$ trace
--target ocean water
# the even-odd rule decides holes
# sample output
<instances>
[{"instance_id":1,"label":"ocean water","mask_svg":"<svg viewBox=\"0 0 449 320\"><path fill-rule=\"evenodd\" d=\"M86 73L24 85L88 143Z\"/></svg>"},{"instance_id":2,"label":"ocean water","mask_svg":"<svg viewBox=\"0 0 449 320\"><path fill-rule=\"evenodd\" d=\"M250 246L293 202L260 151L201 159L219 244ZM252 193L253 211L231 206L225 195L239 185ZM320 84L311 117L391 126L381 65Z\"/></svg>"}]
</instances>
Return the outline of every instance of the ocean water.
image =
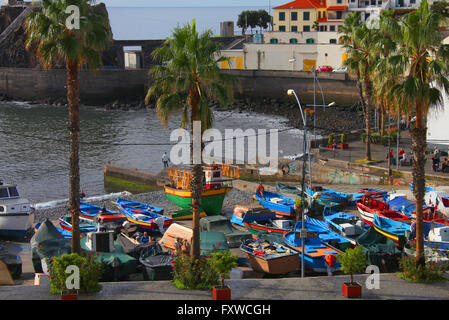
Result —
<instances>
[{"instance_id":1,"label":"ocean water","mask_svg":"<svg viewBox=\"0 0 449 320\"><path fill-rule=\"evenodd\" d=\"M0 102L0 155L0 179L7 183L17 183L20 193L34 203L41 203L68 198L69 169L68 165L69 149L67 129L67 108L45 105L30 105L26 103ZM163 167L161 157L164 152L170 154L171 148L170 134L173 130L179 128L180 114L173 114L170 118L167 128L163 127L154 109L125 112L121 111L109 111L84 105L80 109L80 171L81 187L88 197L103 195L110 192L105 188L103 176L103 165L108 162L133 168L159 172ZM289 128L286 118L247 112L223 111L214 111L215 119L214 128L218 129L224 137L225 129L279 129L279 157L299 153L302 149L301 130ZM267 138L267 154L270 154L270 142ZM249 150L245 147L245 156Z\"/></svg>"},{"instance_id":2,"label":"ocean water","mask_svg":"<svg viewBox=\"0 0 449 320\"><path fill-rule=\"evenodd\" d=\"M240 13L245 10L255 10L264 9L269 12L269 6L259 7L175 7L159 8L119 7L107 7L109 17L114 39L119 40L139 40L162 39L169 37L175 27L190 23L195 19L198 31L201 32L207 29L211 29L215 35L220 36L220 22L227 21L234 21L234 35L241 35L241 28L237 27L237 20Z\"/></svg>"}]
</instances>

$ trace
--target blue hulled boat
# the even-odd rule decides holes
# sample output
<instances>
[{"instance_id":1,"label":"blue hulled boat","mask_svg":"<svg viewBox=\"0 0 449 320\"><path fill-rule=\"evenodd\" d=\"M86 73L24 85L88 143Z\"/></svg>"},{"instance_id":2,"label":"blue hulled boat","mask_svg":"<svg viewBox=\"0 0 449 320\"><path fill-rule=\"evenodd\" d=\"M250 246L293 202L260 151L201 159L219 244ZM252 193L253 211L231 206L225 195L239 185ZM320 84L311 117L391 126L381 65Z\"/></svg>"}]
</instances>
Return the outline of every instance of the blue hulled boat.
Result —
<instances>
[{"instance_id":1,"label":"blue hulled boat","mask_svg":"<svg viewBox=\"0 0 449 320\"><path fill-rule=\"evenodd\" d=\"M126 217L128 221L137 225L139 230L143 232L146 231L154 231L164 233L171 224L173 219L162 215L163 209L155 207L150 205L137 202L129 200L118 198L115 203L122 214Z\"/></svg>"},{"instance_id":2,"label":"blue hulled boat","mask_svg":"<svg viewBox=\"0 0 449 320\"><path fill-rule=\"evenodd\" d=\"M80 233L85 233L97 231L98 227L97 223L96 223L91 220L80 218L79 221L79 225ZM67 232L72 233L72 218L71 214L67 214L60 218L59 219L59 224L61 229ZM63 233L64 236L67 237L67 233Z\"/></svg>"},{"instance_id":3,"label":"blue hulled boat","mask_svg":"<svg viewBox=\"0 0 449 320\"><path fill-rule=\"evenodd\" d=\"M442 224L437 223L423 222L424 244L431 248L440 250L441 251L445 251L449 250L449 226ZM416 237L416 221L410 226L411 234L411 238Z\"/></svg>"},{"instance_id":4,"label":"blue hulled boat","mask_svg":"<svg viewBox=\"0 0 449 320\"><path fill-rule=\"evenodd\" d=\"M327 223L323 221L305 215L304 218L305 228L309 231L313 232L317 232L318 236L324 244L328 244L334 247L344 251L345 249L356 245L356 243L354 240L336 233L330 230ZM299 231L301 227L301 220L295 225L295 230Z\"/></svg>"},{"instance_id":5,"label":"blue hulled boat","mask_svg":"<svg viewBox=\"0 0 449 320\"><path fill-rule=\"evenodd\" d=\"M324 213L324 220L329 230L346 238L350 240L353 245L357 245L356 238L362 233L369 229L369 225L365 224L361 218L355 215L343 212L335 212L325 207Z\"/></svg>"},{"instance_id":6,"label":"blue hulled boat","mask_svg":"<svg viewBox=\"0 0 449 320\"><path fill-rule=\"evenodd\" d=\"M262 206L275 212L277 217L294 217L295 213L295 202L291 199L276 193L266 191L256 192L254 197L259 201Z\"/></svg>"},{"instance_id":7,"label":"blue hulled boat","mask_svg":"<svg viewBox=\"0 0 449 320\"><path fill-rule=\"evenodd\" d=\"M406 231L410 231L410 225L406 224L402 222L378 216L378 215L374 213L373 226L376 231L386 237L394 241L395 245L400 248L402 248L406 242L405 233Z\"/></svg>"},{"instance_id":8,"label":"blue hulled boat","mask_svg":"<svg viewBox=\"0 0 449 320\"><path fill-rule=\"evenodd\" d=\"M284 241L289 247L298 252L300 262L304 253L304 262L305 267L311 269L316 272L326 272L327 270L326 256L334 256L335 262L335 270L339 270L341 268L341 264L335 259L335 256L343 252L323 242L318 236L318 232L308 232L307 238L304 239L304 252L303 254L303 247L302 240L299 236L299 231L295 230L284 234Z\"/></svg>"},{"instance_id":9,"label":"blue hulled boat","mask_svg":"<svg viewBox=\"0 0 449 320\"><path fill-rule=\"evenodd\" d=\"M114 215L118 214L118 213L108 210L103 211L102 212L103 208L87 203L80 202L80 216L89 219L93 219L100 213L105 213L109 215Z\"/></svg>"}]
</instances>

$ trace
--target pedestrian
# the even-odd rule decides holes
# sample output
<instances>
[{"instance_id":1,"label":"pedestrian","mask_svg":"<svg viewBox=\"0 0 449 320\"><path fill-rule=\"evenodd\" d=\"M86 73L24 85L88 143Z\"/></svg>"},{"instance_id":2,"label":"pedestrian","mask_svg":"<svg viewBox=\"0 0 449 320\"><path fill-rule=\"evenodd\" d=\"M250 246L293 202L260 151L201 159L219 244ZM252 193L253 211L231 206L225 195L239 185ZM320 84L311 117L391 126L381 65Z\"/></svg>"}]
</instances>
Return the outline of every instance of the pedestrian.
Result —
<instances>
[{"instance_id":1,"label":"pedestrian","mask_svg":"<svg viewBox=\"0 0 449 320\"><path fill-rule=\"evenodd\" d=\"M401 148L398 153L399 159L400 160L401 160L403 155L405 152L406 151L402 148Z\"/></svg>"},{"instance_id":2,"label":"pedestrian","mask_svg":"<svg viewBox=\"0 0 449 320\"><path fill-rule=\"evenodd\" d=\"M164 168L169 167L169 159L167 155L167 151L166 153L165 151L162 157L162 161L164 166Z\"/></svg>"},{"instance_id":3,"label":"pedestrian","mask_svg":"<svg viewBox=\"0 0 449 320\"><path fill-rule=\"evenodd\" d=\"M395 159L393 155L393 151L391 148L389 152L387 155L387 159L390 159L390 164L395 165L396 163Z\"/></svg>"},{"instance_id":4,"label":"pedestrian","mask_svg":"<svg viewBox=\"0 0 449 320\"><path fill-rule=\"evenodd\" d=\"M449 172L449 162L448 158L445 158L445 160L442 164L442 172L447 172L445 171Z\"/></svg>"},{"instance_id":5,"label":"pedestrian","mask_svg":"<svg viewBox=\"0 0 449 320\"><path fill-rule=\"evenodd\" d=\"M143 236L140 239L140 243L145 244L149 243L149 237L147 233L148 232L144 232Z\"/></svg>"},{"instance_id":6,"label":"pedestrian","mask_svg":"<svg viewBox=\"0 0 449 320\"><path fill-rule=\"evenodd\" d=\"M437 172L439 168L439 160L436 154L434 154L432 158L432 167L434 172Z\"/></svg>"},{"instance_id":7,"label":"pedestrian","mask_svg":"<svg viewBox=\"0 0 449 320\"><path fill-rule=\"evenodd\" d=\"M407 154L405 152L402 154L402 158L401 156L399 160L402 167L403 166L404 166L407 160Z\"/></svg>"}]
</instances>

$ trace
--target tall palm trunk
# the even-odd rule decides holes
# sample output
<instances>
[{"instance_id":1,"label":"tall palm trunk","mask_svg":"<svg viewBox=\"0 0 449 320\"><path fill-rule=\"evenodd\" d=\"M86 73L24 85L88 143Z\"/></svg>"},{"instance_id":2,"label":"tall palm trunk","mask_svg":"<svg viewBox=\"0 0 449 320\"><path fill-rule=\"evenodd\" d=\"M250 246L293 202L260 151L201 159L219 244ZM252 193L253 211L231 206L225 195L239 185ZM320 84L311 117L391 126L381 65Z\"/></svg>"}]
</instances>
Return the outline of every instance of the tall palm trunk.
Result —
<instances>
[{"instance_id":1,"label":"tall palm trunk","mask_svg":"<svg viewBox=\"0 0 449 320\"><path fill-rule=\"evenodd\" d=\"M67 97L69 116L69 124L68 128L70 137L70 156L69 165L70 169L69 184L69 189L70 197L69 208L72 218L72 253L80 253L80 234L79 225L80 203L80 185L79 162L79 93L78 72L79 64L77 59L67 59L66 63L67 81Z\"/></svg>"},{"instance_id":2,"label":"tall palm trunk","mask_svg":"<svg viewBox=\"0 0 449 320\"><path fill-rule=\"evenodd\" d=\"M383 137L385 133L385 111L386 107L384 102L384 98L382 98L381 111L381 123L380 128L381 136Z\"/></svg>"},{"instance_id":3,"label":"tall palm trunk","mask_svg":"<svg viewBox=\"0 0 449 320\"><path fill-rule=\"evenodd\" d=\"M366 160L371 161L371 137L370 139L371 131L371 114L372 92L372 85L369 79L368 79L365 79L363 83L364 87L365 100L366 104L365 111L366 133ZM365 77L367 78L368 76L368 70L366 70L365 73Z\"/></svg>"},{"instance_id":4,"label":"tall palm trunk","mask_svg":"<svg viewBox=\"0 0 449 320\"><path fill-rule=\"evenodd\" d=\"M417 265L425 265L424 252L423 218L423 210L425 182L425 164L426 160L425 156L426 140L426 128L424 122L424 117L421 102L417 100L416 107L416 127L410 130L412 141L412 148L414 155L413 180L414 189L413 191L416 202L416 261Z\"/></svg>"},{"instance_id":5,"label":"tall palm trunk","mask_svg":"<svg viewBox=\"0 0 449 320\"><path fill-rule=\"evenodd\" d=\"M192 160L193 167L192 170L192 182L191 186L192 192L192 210L193 214L192 225L193 232L192 241L192 255L194 259L198 260L200 256L200 228L199 224L201 209L200 211L201 201L201 197L203 185L202 177L203 175L202 164L193 164ZM193 132L193 127L194 121L199 121L199 110L200 98L199 93L196 88L190 90L189 95L189 103L191 107L191 126ZM193 160L193 140L192 143L192 149L191 156Z\"/></svg>"}]
</instances>

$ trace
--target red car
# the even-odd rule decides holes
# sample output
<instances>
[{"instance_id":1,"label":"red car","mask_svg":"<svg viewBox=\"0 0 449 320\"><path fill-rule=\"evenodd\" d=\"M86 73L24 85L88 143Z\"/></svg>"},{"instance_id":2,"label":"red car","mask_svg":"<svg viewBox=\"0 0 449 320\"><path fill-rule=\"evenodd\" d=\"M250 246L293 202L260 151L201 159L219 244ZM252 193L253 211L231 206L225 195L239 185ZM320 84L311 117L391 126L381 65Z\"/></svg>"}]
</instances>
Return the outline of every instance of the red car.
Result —
<instances>
[{"instance_id":1,"label":"red car","mask_svg":"<svg viewBox=\"0 0 449 320\"><path fill-rule=\"evenodd\" d=\"M324 66L322 66L318 67L317 71L320 72L332 72L333 70L334 69L330 66L326 65Z\"/></svg>"}]
</instances>

